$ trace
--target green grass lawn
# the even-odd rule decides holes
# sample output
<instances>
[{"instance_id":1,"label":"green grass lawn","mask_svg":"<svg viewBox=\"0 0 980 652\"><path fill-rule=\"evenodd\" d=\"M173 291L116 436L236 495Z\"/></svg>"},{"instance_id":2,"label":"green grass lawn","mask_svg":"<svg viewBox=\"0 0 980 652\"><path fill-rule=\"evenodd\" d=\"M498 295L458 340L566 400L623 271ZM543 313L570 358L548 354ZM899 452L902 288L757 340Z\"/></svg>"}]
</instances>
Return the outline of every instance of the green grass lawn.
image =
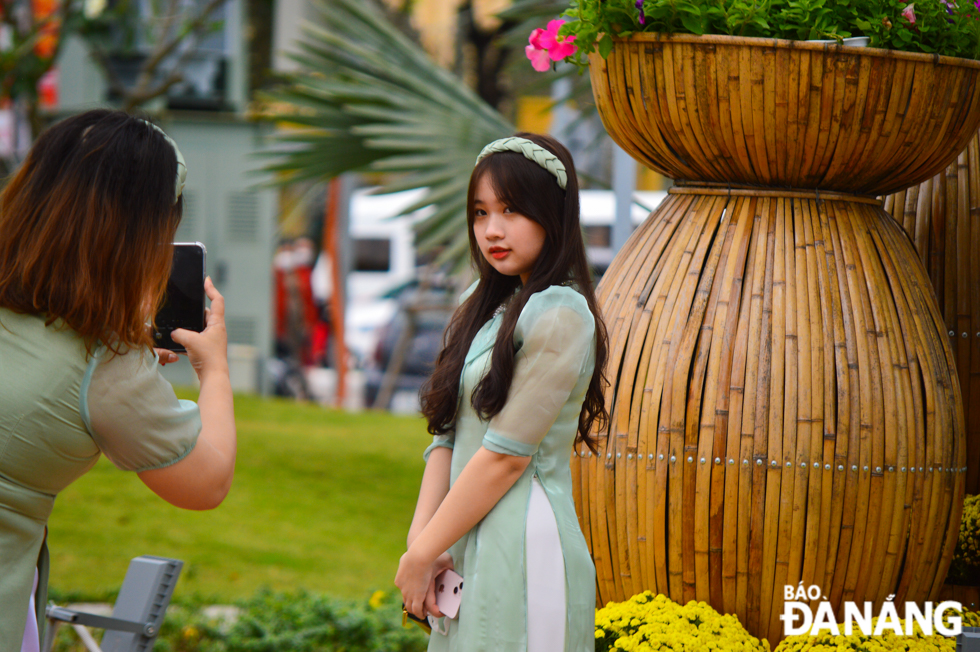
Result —
<instances>
[{"instance_id":1,"label":"green grass lawn","mask_svg":"<svg viewBox=\"0 0 980 652\"><path fill-rule=\"evenodd\" d=\"M223 505L209 512L189 512L172 507L147 489L133 473L121 472L103 458L95 468L60 494L49 522L52 590L74 596L103 597L119 589L130 558L143 554L173 557L186 562L174 596L227 603L251 595L262 586L288 591L301 588L342 597L363 598L375 589L389 590L402 552L424 465L420 455L429 441L422 418L375 413L350 414L283 400L237 395L235 401L239 445L235 482ZM181 397L194 398L186 390Z\"/></svg>"}]
</instances>

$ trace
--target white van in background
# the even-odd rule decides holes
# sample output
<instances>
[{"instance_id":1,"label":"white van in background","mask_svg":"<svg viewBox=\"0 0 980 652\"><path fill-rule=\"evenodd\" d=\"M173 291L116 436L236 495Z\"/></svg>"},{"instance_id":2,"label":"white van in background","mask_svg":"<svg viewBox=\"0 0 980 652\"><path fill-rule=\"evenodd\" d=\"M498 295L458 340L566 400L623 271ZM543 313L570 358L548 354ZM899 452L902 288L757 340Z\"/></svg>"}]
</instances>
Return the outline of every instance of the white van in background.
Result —
<instances>
[{"instance_id":1,"label":"white van in background","mask_svg":"<svg viewBox=\"0 0 980 652\"><path fill-rule=\"evenodd\" d=\"M345 339L348 348L362 364L374 351L378 328L392 319L397 308L397 298L386 298L389 294L413 280L416 275L416 257L412 224L425 215L426 209L409 216L397 217L403 210L424 195L424 189L387 194L370 194L374 188L362 188L352 192L348 216L351 270L347 278L346 290Z\"/></svg>"},{"instance_id":2,"label":"white van in background","mask_svg":"<svg viewBox=\"0 0 980 652\"><path fill-rule=\"evenodd\" d=\"M616 203L614 192L605 190L585 190L580 192L580 218L583 229L589 260L598 275L604 273L615 253L612 248L612 230L615 220ZM667 191L640 191L634 193L635 202L631 207L631 221L634 230L666 197Z\"/></svg>"},{"instance_id":3,"label":"white van in background","mask_svg":"<svg viewBox=\"0 0 980 652\"><path fill-rule=\"evenodd\" d=\"M423 209L409 216L394 217L424 195L424 189L387 194L369 194L375 189L365 188L354 191L351 198L348 216L351 270L347 280L347 306L345 322L347 346L362 364L375 352L379 328L392 320L397 309L397 299L385 297L415 279L417 261L412 226L414 222L424 217L430 209ZM581 219L590 261L599 273L603 272L613 257L611 242L612 227L615 220L615 198L612 191L586 190L580 193ZM647 209L634 203L631 214L634 229L667 196L665 191L635 193L636 199Z\"/></svg>"}]
</instances>

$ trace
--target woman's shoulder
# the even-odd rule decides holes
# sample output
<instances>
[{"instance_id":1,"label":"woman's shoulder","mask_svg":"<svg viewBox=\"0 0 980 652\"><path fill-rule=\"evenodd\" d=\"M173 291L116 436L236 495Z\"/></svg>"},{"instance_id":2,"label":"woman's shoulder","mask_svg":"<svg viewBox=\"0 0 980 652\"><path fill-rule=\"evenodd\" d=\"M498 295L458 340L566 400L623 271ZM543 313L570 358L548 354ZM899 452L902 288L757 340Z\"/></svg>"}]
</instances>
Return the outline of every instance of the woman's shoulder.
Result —
<instances>
[{"instance_id":1,"label":"woman's shoulder","mask_svg":"<svg viewBox=\"0 0 980 652\"><path fill-rule=\"evenodd\" d=\"M157 371L157 354L152 349L127 347L123 346L116 351L112 351L106 347L100 347L98 354L99 360L98 367L101 372L110 372L114 375L122 375L154 373Z\"/></svg>"},{"instance_id":2,"label":"woman's shoulder","mask_svg":"<svg viewBox=\"0 0 980 652\"><path fill-rule=\"evenodd\" d=\"M87 354L83 339L59 319L48 325L43 315L20 313L0 306L0 342L17 342L17 347L32 350L34 355L41 357L56 357L67 363L73 361L83 365L87 362Z\"/></svg>"},{"instance_id":3,"label":"woman's shoulder","mask_svg":"<svg viewBox=\"0 0 980 652\"><path fill-rule=\"evenodd\" d=\"M525 331L532 327L542 316L553 310L562 310L575 312L587 324L594 324L594 318L584 295L572 287L563 285L554 285L535 293L529 297L518 320L518 328Z\"/></svg>"},{"instance_id":4,"label":"woman's shoulder","mask_svg":"<svg viewBox=\"0 0 980 652\"><path fill-rule=\"evenodd\" d=\"M457 301L457 305L460 306L474 293L476 289L479 284L479 278L468 287L462 292Z\"/></svg>"},{"instance_id":5,"label":"woman's shoulder","mask_svg":"<svg viewBox=\"0 0 980 652\"><path fill-rule=\"evenodd\" d=\"M587 300L583 294L571 286L565 285L553 285L530 296L523 310L545 310L558 307L567 307L583 314L591 314Z\"/></svg>"}]
</instances>

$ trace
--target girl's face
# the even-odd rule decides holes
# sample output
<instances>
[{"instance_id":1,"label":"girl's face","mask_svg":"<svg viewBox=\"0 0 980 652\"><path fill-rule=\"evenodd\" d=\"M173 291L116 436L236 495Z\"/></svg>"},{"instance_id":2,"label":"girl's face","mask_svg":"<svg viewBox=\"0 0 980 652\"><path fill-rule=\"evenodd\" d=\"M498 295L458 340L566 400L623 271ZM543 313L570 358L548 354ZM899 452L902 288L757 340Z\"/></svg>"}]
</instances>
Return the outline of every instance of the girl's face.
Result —
<instances>
[{"instance_id":1,"label":"girl's face","mask_svg":"<svg viewBox=\"0 0 980 652\"><path fill-rule=\"evenodd\" d=\"M545 242L545 229L533 220L518 213L498 198L486 173L477 183L474 196L474 233L481 252L491 266L502 274L509 276L520 276L522 283L526 283Z\"/></svg>"}]
</instances>

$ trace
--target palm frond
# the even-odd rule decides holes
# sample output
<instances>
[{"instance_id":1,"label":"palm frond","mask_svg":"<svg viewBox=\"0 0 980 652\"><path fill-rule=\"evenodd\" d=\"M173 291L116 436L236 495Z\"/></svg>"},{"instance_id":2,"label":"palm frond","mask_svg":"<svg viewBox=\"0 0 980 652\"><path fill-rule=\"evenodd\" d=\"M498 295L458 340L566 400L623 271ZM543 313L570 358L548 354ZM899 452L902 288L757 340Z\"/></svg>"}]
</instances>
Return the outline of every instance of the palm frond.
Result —
<instances>
[{"instance_id":1,"label":"palm frond","mask_svg":"<svg viewBox=\"0 0 980 652\"><path fill-rule=\"evenodd\" d=\"M296 128L283 130L270 154L276 159L264 168L289 180L326 179L347 172L387 172L391 180L380 188L381 193L424 187L427 191L421 200L406 208L405 215L428 205L434 209L419 225L417 245L421 253L437 252L436 261L449 262L457 269L467 264L468 250L464 208L468 176L479 150L488 142L515 132L515 127L452 74L433 63L420 47L397 30L376 8L362 0L319 0L316 6L321 18L319 26L307 25L294 58L301 70L285 76L285 85L264 95L264 118L293 124Z\"/></svg>"}]
</instances>

